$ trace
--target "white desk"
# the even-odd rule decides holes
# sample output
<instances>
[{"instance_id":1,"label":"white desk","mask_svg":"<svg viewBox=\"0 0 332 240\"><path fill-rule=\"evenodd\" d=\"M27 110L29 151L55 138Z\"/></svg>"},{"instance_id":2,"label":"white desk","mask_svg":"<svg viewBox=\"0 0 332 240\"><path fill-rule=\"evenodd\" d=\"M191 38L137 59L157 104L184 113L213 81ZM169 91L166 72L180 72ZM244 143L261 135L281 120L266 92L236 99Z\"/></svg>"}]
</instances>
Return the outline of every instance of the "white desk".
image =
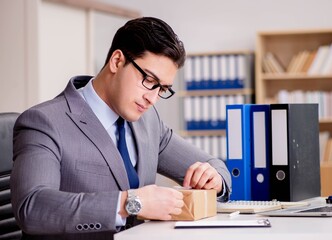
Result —
<instances>
[{"instance_id":1,"label":"white desk","mask_svg":"<svg viewBox=\"0 0 332 240\"><path fill-rule=\"evenodd\" d=\"M175 221L150 221L122 232L118 233L114 236L114 240L145 240L149 239L168 240L184 240L188 239L193 240L201 240L206 239L211 240L215 239L234 240L289 240L319 240L332 239L332 218L324 218L272 217L267 217L271 223L271 227L267 228L214 228L180 229L174 229ZM204 219L204 221L217 220L223 220L227 219L231 220L248 219L254 219L267 218L257 215L244 215L242 214L233 218L229 218L228 214L218 214L217 216L210 218Z\"/></svg>"}]
</instances>

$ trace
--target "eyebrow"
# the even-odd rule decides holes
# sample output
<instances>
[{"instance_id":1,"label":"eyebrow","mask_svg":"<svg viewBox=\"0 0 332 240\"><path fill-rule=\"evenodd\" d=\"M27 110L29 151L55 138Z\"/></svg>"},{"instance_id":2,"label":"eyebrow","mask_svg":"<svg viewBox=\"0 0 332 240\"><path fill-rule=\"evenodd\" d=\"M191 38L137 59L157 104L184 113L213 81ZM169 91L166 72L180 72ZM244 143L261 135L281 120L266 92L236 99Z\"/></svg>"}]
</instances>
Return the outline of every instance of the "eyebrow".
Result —
<instances>
[{"instance_id":1,"label":"eyebrow","mask_svg":"<svg viewBox=\"0 0 332 240\"><path fill-rule=\"evenodd\" d=\"M149 75L155 79L159 82L160 82L160 80L154 73L147 69L142 69L146 72L150 74Z\"/></svg>"},{"instance_id":2,"label":"eyebrow","mask_svg":"<svg viewBox=\"0 0 332 240\"><path fill-rule=\"evenodd\" d=\"M150 75L152 77L158 81L158 83L160 83L160 80L154 73L147 69L144 69L144 71ZM164 87L170 88L174 85L164 85L160 84L163 88Z\"/></svg>"}]
</instances>

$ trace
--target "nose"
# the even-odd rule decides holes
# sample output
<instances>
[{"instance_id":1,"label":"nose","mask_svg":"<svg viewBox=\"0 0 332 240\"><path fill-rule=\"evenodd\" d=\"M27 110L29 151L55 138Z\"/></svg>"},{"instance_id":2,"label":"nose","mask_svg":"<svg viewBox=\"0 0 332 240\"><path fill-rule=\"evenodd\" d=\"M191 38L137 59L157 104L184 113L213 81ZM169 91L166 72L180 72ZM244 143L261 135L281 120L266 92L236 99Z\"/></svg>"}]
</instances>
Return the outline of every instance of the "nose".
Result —
<instances>
[{"instance_id":1,"label":"nose","mask_svg":"<svg viewBox=\"0 0 332 240\"><path fill-rule=\"evenodd\" d=\"M148 90L143 96L145 100L146 99L151 105L154 105L159 99L159 94L158 96L160 88L158 86L158 88L152 90Z\"/></svg>"}]
</instances>

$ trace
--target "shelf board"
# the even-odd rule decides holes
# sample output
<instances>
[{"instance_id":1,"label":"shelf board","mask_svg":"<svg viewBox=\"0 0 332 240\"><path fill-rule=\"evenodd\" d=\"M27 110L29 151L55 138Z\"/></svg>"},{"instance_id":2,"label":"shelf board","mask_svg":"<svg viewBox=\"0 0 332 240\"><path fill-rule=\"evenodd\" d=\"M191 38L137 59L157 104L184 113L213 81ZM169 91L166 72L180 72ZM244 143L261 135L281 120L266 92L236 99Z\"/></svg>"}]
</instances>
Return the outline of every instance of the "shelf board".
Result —
<instances>
[{"instance_id":1,"label":"shelf board","mask_svg":"<svg viewBox=\"0 0 332 240\"><path fill-rule=\"evenodd\" d=\"M253 94L254 91L251 89L223 89L213 90L207 89L209 90L195 90L181 91L179 92L180 96L184 97L185 96L212 96L231 95L249 95Z\"/></svg>"},{"instance_id":2,"label":"shelf board","mask_svg":"<svg viewBox=\"0 0 332 240\"><path fill-rule=\"evenodd\" d=\"M298 74L294 74L285 73L281 74L263 74L262 77L265 80L292 80L290 79L299 80L297 79L309 80L326 79L330 80L332 79L332 75L316 75Z\"/></svg>"},{"instance_id":3,"label":"shelf board","mask_svg":"<svg viewBox=\"0 0 332 240\"><path fill-rule=\"evenodd\" d=\"M332 29L331 28L327 29L321 28L323 29L310 29L284 30L275 31L277 30L269 31L270 30L265 31L261 31L257 33L260 36L267 36L269 37L274 36L272 37L281 36L288 36L307 35L315 35L330 34L332 33Z\"/></svg>"},{"instance_id":4,"label":"shelf board","mask_svg":"<svg viewBox=\"0 0 332 240\"><path fill-rule=\"evenodd\" d=\"M187 137L202 136L225 136L226 134L226 130L191 130L189 131L180 131L180 135L183 137Z\"/></svg>"},{"instance_id":5,"label":"shelf board","mask_svg":"<svg viewBox=\"0 0 332 240\"><path fill-rule=\"evenodd\" d=\"M325 119L320 119L319 122L319 128L321 132L326 131L330 132L331 135L332 133L332 118L323 118Z\"/></svg>"},{"instance_id":6,"label":"shelf board","mask_svg":"<svg viewBox=\"0 0 332 240\"><path fill-rule=\"evenodd\" d=\"M319 120L319 123L322 124L332 124L332 118L323 118Z\"/></svg>"}]
</instances>

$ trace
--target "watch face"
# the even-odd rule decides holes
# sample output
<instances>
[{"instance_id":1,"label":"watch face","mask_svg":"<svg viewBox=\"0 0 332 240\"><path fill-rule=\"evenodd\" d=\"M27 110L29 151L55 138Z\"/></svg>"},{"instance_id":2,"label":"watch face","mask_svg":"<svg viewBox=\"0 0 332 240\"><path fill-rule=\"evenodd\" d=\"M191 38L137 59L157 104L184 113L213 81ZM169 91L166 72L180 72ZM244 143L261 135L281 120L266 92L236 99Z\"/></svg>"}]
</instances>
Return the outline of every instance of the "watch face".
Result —
<instances>
[{"instance_id":1,"label":"watch face","mask_svg":"<svg viewBox=\"0 0 332 240\"><path fill-rule=\"evenodd\" d=\"M127 202L126 209L129 214L137 215L136 214L140 211L141 207L141 204L139 200L133 199L134 200L130 200Z\"/></svg>"}]
</instances>

